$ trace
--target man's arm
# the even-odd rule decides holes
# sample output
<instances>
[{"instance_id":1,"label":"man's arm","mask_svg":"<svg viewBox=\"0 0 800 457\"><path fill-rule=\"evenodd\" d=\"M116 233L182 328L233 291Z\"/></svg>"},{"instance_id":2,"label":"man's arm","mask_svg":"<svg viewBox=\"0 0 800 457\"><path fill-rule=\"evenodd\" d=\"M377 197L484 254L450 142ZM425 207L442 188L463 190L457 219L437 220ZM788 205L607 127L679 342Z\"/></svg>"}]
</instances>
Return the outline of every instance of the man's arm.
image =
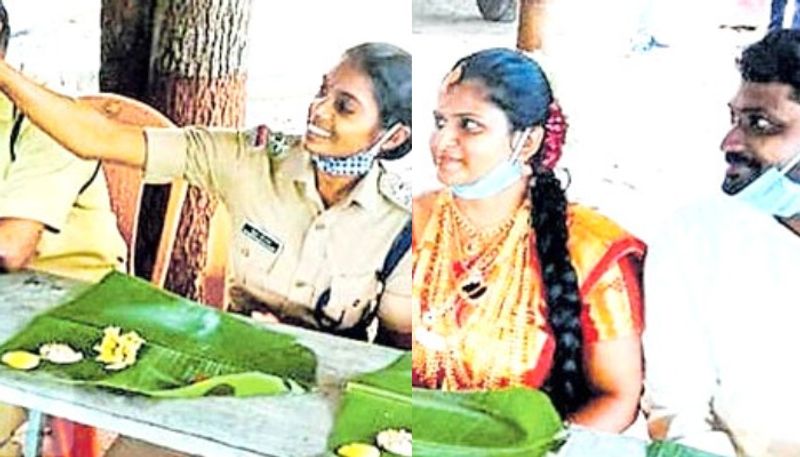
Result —
<instances>
[{"instance_id":1,"label":"man's arm","mask_svg":"<svg viewBox=\"0 0 800 457\"><path fill-rule=\"evenodd\" d=\"M44 226L41 222L23 219L11 218L0 218L0 271L5 272L12 272L17 271L25 267L34 257L36 253L36 248L39 242Z\"/></svg>"}]
</instances>

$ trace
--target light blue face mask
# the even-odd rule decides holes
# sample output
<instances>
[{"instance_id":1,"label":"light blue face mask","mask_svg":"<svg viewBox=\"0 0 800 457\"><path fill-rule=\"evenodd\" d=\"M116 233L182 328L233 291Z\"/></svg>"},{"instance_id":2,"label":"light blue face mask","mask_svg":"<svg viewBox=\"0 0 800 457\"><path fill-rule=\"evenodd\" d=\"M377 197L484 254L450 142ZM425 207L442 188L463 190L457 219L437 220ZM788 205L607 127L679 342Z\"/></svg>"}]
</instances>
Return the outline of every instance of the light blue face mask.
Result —
<instances>
[{"instance_id":1,"label":"light blue face mask","mask_svg":"<svg viewBox=\"0 0 800 457\"><path fill-rule=\"evenodd\" d=\"M367 174L371 169L374 161L379 152L381 147L402 125L396 124L388 130L370 147L366 150L344 157L327 156L311 153L310 157L317 170L330 175L339 176L362 176Z\"/></svg>"},{"instance_id":2,"label":"light blue face mask","mask_svg":"<svg viewBox=\"0 0 800 457\"><path fill-rule=\"evenodd\" d=\"M508 159L502 161L489 172L475 181L467 184L449 186L451 190L456 197L468 200L482 199L496 195L519 181L524 175L524 166L519 159L522 148L531 132L531 129L526 129L517 137L512 149L512 152Z\"/></svg>"},{"instance_id":3,"label":"light blue face mask","mask_svg":"<svg viewBox=\"0 0 800 457\"><path fill-rule=\"evenodd\" d=\"M747 203L759 210L768 214L784 218L788 218L800 214L800 184L786 176L800 161L800 153L798 153L783 168L771 167L740 191L733 196Z\"/></svg>"}]
</instances>

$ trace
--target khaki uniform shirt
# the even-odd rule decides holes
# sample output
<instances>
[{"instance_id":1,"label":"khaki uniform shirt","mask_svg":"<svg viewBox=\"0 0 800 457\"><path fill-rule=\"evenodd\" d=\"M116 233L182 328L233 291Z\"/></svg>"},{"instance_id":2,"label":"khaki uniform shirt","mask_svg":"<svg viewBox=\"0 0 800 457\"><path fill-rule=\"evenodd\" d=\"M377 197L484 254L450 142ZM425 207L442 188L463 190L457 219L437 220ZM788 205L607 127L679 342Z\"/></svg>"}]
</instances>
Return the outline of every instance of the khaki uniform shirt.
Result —
<instances>
[{"instance_id":1,"label":"khaki uniform shirt","mask_svg":"<svg viewBox=\"0 0 800 457\"><path fill-rule=\"evenodd\" d=\"M0 96L0 218L15 218L41 222L45 227L34 258L28 268L88 281L97 281L114 268L124 270L127 249L117 227L115 216L111 209L105 178L97 161L85 161L64 150L55 141L24 119L14 146L13 159L10 143L15 118L13 105L6 97Z\"/></svg>"},{"instance_id":2,"label":"khaki uniform shirt","mask_svg":"<svg viewBox=\"0 0 800 457\"><path fill-rule=\"evenodd\" d=\"M374 305L380 288L376 276L392 243L410 217L410 188L397 176L387 172L377 165L357 185L346 199L326 209L315 185L315 174L308 154L300 145L299 139L292 137L287 151L276 155L268 145L257 145L255 132L190 127L183 129L147 129L147 158L145 179L150 182L166 182L179 176L217 196L226 206L232 218L232 234L230 293L235 306L253 296L282 320L317 327L313 312L320 295L330 288L330 298L324 313L335 320L342 319L339 329L346 329L356 324L366 307ZM386 281L378 316L386 327L396 332L410 333L410 298L411 268L409 251Z\"/></svg>"}]
</instances>

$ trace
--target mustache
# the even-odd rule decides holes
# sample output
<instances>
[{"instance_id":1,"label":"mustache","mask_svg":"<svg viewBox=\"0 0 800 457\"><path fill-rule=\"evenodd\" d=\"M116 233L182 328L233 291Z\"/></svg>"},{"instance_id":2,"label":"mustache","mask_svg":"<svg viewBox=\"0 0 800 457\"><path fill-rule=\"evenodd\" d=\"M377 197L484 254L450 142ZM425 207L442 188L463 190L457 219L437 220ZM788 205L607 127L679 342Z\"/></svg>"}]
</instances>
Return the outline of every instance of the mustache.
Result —
<instances>
[{"instance_id":1,"label":"mustache","mask_svg":"<svg viewBox=\"0 0 800 457\"><path fill-rule=\"evenodd\" d=\"M754 158L740 153L732 152L725 152L725 160L728 164L735 165L743 165L752 168L761 168L762 166L761 162Z\"/></svg>"},{"instance_id":2,"label":"mustache","mask_svg":"<svg viewBox=\"0 0 800 457\"><path fill-rule=\"evenodd\" d=\"M451 156L447 154L434 154L433 159L434 163L438 164L444 160L459 160L458 158Z\"/></svg>"}]
</instances>

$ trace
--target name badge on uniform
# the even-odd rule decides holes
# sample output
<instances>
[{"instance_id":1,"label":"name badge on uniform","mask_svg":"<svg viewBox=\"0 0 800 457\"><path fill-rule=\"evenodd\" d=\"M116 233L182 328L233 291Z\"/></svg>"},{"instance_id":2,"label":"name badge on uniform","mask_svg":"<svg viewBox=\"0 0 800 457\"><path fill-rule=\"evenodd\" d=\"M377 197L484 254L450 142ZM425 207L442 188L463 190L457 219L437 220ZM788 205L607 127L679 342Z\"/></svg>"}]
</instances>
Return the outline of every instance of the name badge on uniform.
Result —
<instances>
[{"instance_id":1,"label":"name badge on uniform","mask_svg":"<svg viewBox=\"0 0 800 457\"><path fill-rule=\"evenodd\" d=\"M257 227L251 223L246 221L240 231L247 237L274 254L278 254L282 247L282 243L273 235Z\"/></svg>"}]
</instances>

